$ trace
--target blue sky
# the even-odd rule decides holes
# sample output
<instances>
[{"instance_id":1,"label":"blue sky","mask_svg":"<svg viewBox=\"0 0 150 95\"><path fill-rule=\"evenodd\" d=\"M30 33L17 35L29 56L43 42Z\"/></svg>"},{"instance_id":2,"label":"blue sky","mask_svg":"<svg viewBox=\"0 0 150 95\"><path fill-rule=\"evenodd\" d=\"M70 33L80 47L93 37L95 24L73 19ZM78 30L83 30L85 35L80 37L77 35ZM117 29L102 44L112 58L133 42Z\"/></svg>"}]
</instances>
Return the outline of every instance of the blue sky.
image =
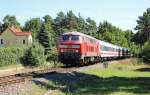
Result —
<instances>
[{"instance_id":1,"label":"blue sky","mask_svg":"<svg viewBox=\"0 0 150 95\"><path fill-rule=\"evenodd\" d=\"M37 17L42 17L47 14L51 15L54 19L55 18L58 12L62 11L66 13L67 11L72 10L77 16L79 12L81 15L81 16L85 18L90 17L96 21L97 25L101 22L105 20L109 21L110 22L114 25L124 30L129 29L134 30L134 28L136 25L136 21L138 18L138 16L142 15L144 11L146 11L147 8L150 7L150 0L0 0L0 21L2 21L3 17L7 15L7 14L16 16L18 21L23 25L25 21L29 20L30 18Z\"/></svg>"}]
</instances>

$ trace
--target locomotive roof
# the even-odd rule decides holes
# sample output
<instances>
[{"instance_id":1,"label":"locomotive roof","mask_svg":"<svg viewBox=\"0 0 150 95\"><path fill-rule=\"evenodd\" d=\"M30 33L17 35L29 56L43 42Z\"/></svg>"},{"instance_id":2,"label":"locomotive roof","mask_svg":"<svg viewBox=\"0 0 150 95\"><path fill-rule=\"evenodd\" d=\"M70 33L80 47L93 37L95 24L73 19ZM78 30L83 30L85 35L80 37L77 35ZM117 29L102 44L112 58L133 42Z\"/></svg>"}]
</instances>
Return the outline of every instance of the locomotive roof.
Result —
<instances>
[{"instance_id":1,"label":"locomotive roof","mask_svg":"<svg viewBox=\"0 0 150 95\"><path fill-rule=\"evenodd\" d=\"M118 49L126 49L130 50L127 48L123 47L109 43L101 40L99 40L93 37L80 32L74 31L70 32L69 32L62 34L65 35L69 34L72 35L76 35L85 36L89 38L97 40L98 42L99 43L103 45L108 47L112 47Z\"/></svg>"}]
</instances>

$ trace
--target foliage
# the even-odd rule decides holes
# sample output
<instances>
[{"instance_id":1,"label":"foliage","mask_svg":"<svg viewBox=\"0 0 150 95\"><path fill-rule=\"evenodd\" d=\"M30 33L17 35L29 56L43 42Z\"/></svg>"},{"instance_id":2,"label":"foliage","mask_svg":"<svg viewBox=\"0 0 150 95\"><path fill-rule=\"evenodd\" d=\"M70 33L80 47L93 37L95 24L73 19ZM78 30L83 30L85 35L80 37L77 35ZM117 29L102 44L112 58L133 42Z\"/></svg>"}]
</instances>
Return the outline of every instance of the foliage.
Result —
<instances>
[{"instance_id":1,"label":"foliage","mask_svg":"<svg viewBox=\"0 0 150 95\"><path fill-rule=\"evenodd\" d=\"M148 41L144 44L144 45L140 54L140 56L144 59L142 60L150 64L150 40Z\"/></svg>"},{"instance_id":2,"label":"foliage","mask_svg":"<svg viewBox=\"0 0 150 95\"><path fill-rule=\"evenodd\" d=\"M130 51L131 49L131 54L136 57L139 57L139 53L141 52L140 46L135 44L134 42L130 42L129 45Z\"/></svg>"},{"instance_id":3,"label":"foliage","mask_svg":"<svg viewBox=\"0 0 150 95\"><path fill-rule=\"evenodd\" d=\"M45 53L48 53L49 50L56 45L55 41L53 40L57 39L55 37L55 33L53 29L53 22L52 18L48 15L46 15L43 17L44 21L43 20L42 25L40 29L40 32L38 34L38 39L40 43L41 45L42 43L42 45L45 49Z\"/></svg>"},{"instance_id":4,"label":"foliage","mask_svg":"<svg viewBox=\"0 0 150 95\"><path fill-rule=\"evenodd\" d=\"M141 48L144 44L150 37L150 8L148 8L143 14L141 17L140 15L138 20L137 21L137 25L135 29L138 31L135 35L131 30L126 30L124 31L110 23L106 21L100 23L98 27L96 26L96 22L92 19L90 17L86 18L83 18L80 14L80 12L77 17L73 12L74 11L68 11L66 14L63 12L62 11L57 14L56 18L53 19L50 15L46 15L42 18L31 18L30 20L26 21L24 27L23 25L23 30L32 32L33 40L33 41L37 41L46 49L44 50L51 48L56 48L57 40L59 36L63 33L67 32L76 31L84 33L92 36L97 38L98 39L106 41L120 46L130 48L134 56L139 56L139 53L141 54L140 56L143 56L141 52ZM16 18L17 17L8 15L4 17L3 22L4 23L0 23L0 30L1 32L6 29L7 26L12 26L20 27L20 25L16 19ZM44 52L47 53L48 53L48 51Z\"/></svg>"},{"instance_id":5,"label":"foliage","mask_svg":"<svg viewBox=\"0 0 150 95\"><path fill-rule=\"evenodd\" d=\"M134 37L134 39L133 39L136 43L143 44L150 38L150 8L149 8L145 11L147 12L144 12L142 16L139 16L139 19L137 21L137 25L135 29L138 30L138 31Z\"/></svg>"},{"instance_id":6,"label":"foliage","mask_svg":"<svg viewBox=\"0 0 150 95\"><path fill-rule=\"evenodd\" d=\"M55 36L58 36L65 32L71 31L75 31L82 32L89 35L94 36L95 36L96 32L96 22L90 18L89 17L86 19L82 18L80 14L77 16L71 11L70 11L68 12L67 13L67 14L62 13L64 12L59 12L56 18L57 19L54 19L55 28L53 29L55 30L57 35Z\"/></svg>"},{"instance_id":7,"label":"foliage","mask_svg":"<svg viewBox=\"0 0 150 95\"><path fill-rule=\"evenodd\" d=\"M75 15L72 11L69 11L66 16L66 20L67 26L66 27L71 31L76 30L78 26L77 21L77 19Z\"/></svg>"},{"instance_id":8,"label":"foliage","mask_svg":"<svg viewBox=\"0 0 150 95\"><path fill-rule=\"evenodd\" d=\"M61 35L63 33L67 31L66 26L65 28L66 24L66 17L64 13L62 12L60 12L56 15L58 16L54 19L55 25L54 30L58 32L56 32L57 35Z\"/></svg>"},{"instance_id":9,"label":"foliage","mask_svg":"<svg viewBox=\"0 0 150 95\"><path fill-rule=\"evenodd\" d=\"M58 61L58 53L56 48L52 48L52 50L46 55L47 57L47 59L45 60L50 61L54 61L52 62Z\"/></svg>"},{"instance_id":10,"label":"foliage","mask_svg":"<svg viewBox=\"0 0 150 95\"><path fill-rule=\"evenodd\" d=\"M0 59L0 66L4 66L14 64L16 64L16 60L17 56L16 51L17 49L14 47L4 48L6 47L1 47L0 50L0 56L1 54ZM24 54L25 48L18 48L18 56L19 54L18 59L20 59Z\"/></svg>"},{"instance_id":11,"label":"foliage","mask_svg":"<svg viewBox=\"0 0 150 95\"><path fill-rule=\"evenodd\" d=\"M6 16L5 16L3 20L4 24L8 27L15 26L16 27L20 27L20 25L18 21L17 21L15 16L12 16L8 15Z\"/></svg>"},{"instance_id":12,"label":"foliage","mask_svg":"<svg viewBox=\"0 0 150 95\"><path fill-rule=\"evenodd\" d=\"M139 56L143 58L144 61L149 62L150 62L150 58L149 60L150 56L150 40L149 42L150 38L150 8L149 8L143 13L143 15L138 17L140 18L137 20L137 26L135 28L138 32L136 33L132 39L136 44L140 46L139 49L142 51L139 51Z\"/></svg>"},{"instance_id":13,"label":"foliage","mask_svg":"<svg viewBox=\"0 0 150 95\"><path fill-rule=\"evenodd\" d=\"M39 42L45 49L45 53L48 52L46 50L49 50L50 48L50 37L48 36L50 36L48 31L46 30L45 29L45 25L42 25L42 27L38 35L38 38Z\"/></svg>"},{"instance_id":14,"label":"foliage","mask_svg":"<svg viewBox=\"0 0 150 95\"><path fill-rule=\"evenodd\" d=\"M129 47L129 45L131 41L132 35L133 35L132 31L128 30L124 31L114 26L110 23L106 21L104 21L104 22L99 24L98 30L97 33L98 33L97 37L98 39L106 41L117 45L125 47Z\"/></svg>"},{"instance_id":15,"label":"foliage","mask_svg":"<svg viewBox=\"0 0 150 95\"><path fill-rule=\"evenodd\" d=\"M86 19L87 23L86 28L87 26L86 31L87 33L86 34L93 36L97 35L95 34L97 30L96 22L89 17Z\"/></svg>"},{"instance_id":16,"label":"foliage","mask_svg":"<svg viewBox=\"0 0 150 95\"><path fill-rule=\"evenodd\" d=\"M71 74L65 73L66 74L58 73L59 77L55 78L55 80L51 80L49 84L48 85L49 89L51 89L61 85L65 85L66 88L62 89L64 90L59 90L66 94L67 95L149 95L150 93L149 88L150 82L150 72L142 71L144 72L137 71L136 72L135 67L133 64L132 69L122 70L118 70L113 68L103 69L99 68L101 67L100 65L96 65L94 69L94 67L88 69L82 70L84 69L79 70L79 72L72 72ZM114 65L118 67L118 64L124 69L124 66L128 65L128 63L126 64L122 64L124 63L119 64L120 62L120 61L116 64L112 64L109 66ZM138 65L139 71L139 69L143 69L143 65ZM130 64L130 61L129 62ZM130 65L129 66L130 68ZM137 70L137 67L136 68Z\"/></svg>"},{"instance_id":17,"label":"foliage","mask_svg":"<svg viewBox=\"0 0 150 95\"><path fill-rule=\"evenodd\" d=\"M20 24L17 20L15 16L10 15L6 15L3 19L3 23L0 22L0 33L1 33L5 30L6 30L7 27L13 27L11 26L15 27L20 28Z\"/></svg>"},{"instance_id":18,"label":"foliage","mask_svg":"<svg viewBox=\"0 0 150 95\"><path fill-rule=\"evenodd\" d=\"M25 31L31 31L32 33L33 40L36 40L37 38L38 32L39 32L41 28L42 22L40 18L33 18L29 20L25 22L25 23L24 27L23 27Z\"/></svg>"},{"instance_id":19,"label":"foliage","mask_svg":"<svg viewBox=\"0 0 150 95\"><path fill-rule=\"evenodd\" d=\"M44 48L38 43L36 42L34 42L31 47L28 48L25 53L21 60L22 64L25 66L38 66L44 64L45 62Z\"/></svg>"}]
</instances>

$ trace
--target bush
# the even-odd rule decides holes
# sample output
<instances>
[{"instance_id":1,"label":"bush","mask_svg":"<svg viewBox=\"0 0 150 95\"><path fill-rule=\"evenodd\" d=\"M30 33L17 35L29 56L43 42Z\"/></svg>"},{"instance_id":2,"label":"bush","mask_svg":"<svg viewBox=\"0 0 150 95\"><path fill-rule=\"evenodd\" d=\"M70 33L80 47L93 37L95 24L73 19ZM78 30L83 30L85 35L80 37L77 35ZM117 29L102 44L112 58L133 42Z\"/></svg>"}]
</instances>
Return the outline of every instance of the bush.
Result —
<instances>
[{"instance_id":1,"label":"bush","mask_svg":"<svg viewBox=\"0 0 150 95\"><path fill-rule=\"evenodd\" d=\"M0 66L4 66L14 64L16 64L16 57L17 59L16 51L18 49L18 59L20 59L24 54L25 48L18 48L16 49L16 47L11 47L7 48L5 47L1 47L0 50Z\"/></svg>"},{"instance_id":2,"label":"bush","mask_svg":"<svg viewBox=\"0 0 150 95\"><path fill-rule=\"evenodd\" d=\"M140 46L135 44L135 42L134 44L133 42L128 45L131 47L129 47L131 51L131 54L135 57L139 57L140 50Z\"/></svg>"},{"instance_id":3,"label":"bush","mask_svg":"<svg viewBox=\"0 0 150 95\"><path fill-rule=\"evenodd\" d=\"M48 52L46 56L47 56L46 60L49 61L54 61L52 62L58 61L58 53L56 48L51 48L53 49L49 52Z\"/></svg>"},{"instance_id":4,"label":"bush","mask_svg":"<svg viewBox=\"0 0 150 95\"><path fill-rule=\"evenodd\" d=\"M150 40L148 41L144 44L144 45L140 54L140 55L143 59L144 62L149 63L150 63Z\"/></svg>"},{"instance_id":5,"label":"bush","mask_svg":"<svg viewBox=\"0 0 150 95\"><path fill-rule=\"evenodd\" d=\"M45 61L44 48L38 43L36 42L32 44L32 46L27 49L24 55L21 60L21 63L25 66L39 66L45 63Z\"/></svg>"}]
</instances>

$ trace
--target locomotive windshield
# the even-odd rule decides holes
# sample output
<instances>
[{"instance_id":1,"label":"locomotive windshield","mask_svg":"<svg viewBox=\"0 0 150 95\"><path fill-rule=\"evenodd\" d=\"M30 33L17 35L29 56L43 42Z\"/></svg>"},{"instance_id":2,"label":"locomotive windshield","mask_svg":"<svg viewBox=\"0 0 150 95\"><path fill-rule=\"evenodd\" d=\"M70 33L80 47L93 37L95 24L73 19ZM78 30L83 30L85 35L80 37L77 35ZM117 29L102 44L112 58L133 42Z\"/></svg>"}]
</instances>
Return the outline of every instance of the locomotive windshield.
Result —
<instances>
[{"instance_id":1,"label":"locomotive windshield","mask_svg":"<svg viewBox=\"0 0 150 95\"><path fill-rule=\"evenodd\" d=\"M65 41L78 41L79 40L79 36L77 35L63 35L62 40Z\"/></svg>"},{"instance_id":2,"label":"locomotive windshield","mask_svg":"<svg viewBox=\"0 0 150 95\"><path fill-rule=\"evenodd\" d=\"M71 38L72 41L78 41L79 40L79 36L75 35L72 35Z\"/></svg>"},{"instance_id":3,"label":"locomotive windshield","mask_svg":"<svg viewBox=\"0 0 150 95\"><path fill-rule=\"evenodd\" d=\"M68 41L69 39L69 35L63 35L62 39L65 41Z\"/></svg>"}]
</instances>

